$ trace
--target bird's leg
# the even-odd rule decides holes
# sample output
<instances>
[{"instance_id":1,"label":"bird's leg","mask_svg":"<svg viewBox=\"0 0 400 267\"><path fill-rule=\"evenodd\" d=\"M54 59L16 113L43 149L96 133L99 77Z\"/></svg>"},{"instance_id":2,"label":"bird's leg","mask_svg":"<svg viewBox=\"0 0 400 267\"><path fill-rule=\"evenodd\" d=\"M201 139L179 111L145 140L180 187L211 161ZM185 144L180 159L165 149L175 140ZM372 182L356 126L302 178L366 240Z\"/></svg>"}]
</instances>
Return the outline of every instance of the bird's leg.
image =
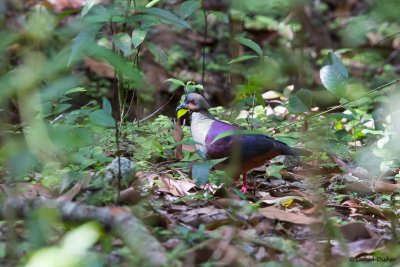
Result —
<instances>
[{"instance_id":1,"label":"bird's leg","mask_svg":"<svg viewBox=\"0 0 400 267\"><path fill-rule=\"evenodd\" d=\"M240 191L243 193L246 193L248 189L254 189L254 187L248 186L247 185L247 173L245 172L246 173L242 173L243 178L243 182L242 180L243 183L242 187Z\"/></svg>"}]
</instances>

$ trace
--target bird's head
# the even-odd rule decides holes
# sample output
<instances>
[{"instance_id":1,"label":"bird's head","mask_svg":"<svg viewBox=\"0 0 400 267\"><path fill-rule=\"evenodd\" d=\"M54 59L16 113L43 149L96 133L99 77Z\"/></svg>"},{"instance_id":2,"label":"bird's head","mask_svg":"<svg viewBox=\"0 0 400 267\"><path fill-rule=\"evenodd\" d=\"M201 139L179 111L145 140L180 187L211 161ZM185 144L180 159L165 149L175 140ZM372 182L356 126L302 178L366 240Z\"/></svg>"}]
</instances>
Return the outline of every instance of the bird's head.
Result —
<instances>
[{"instance_id":1,"label":"bird's head","mask_svg":"<svg viewBox=\"0 0 400 267\"><path fill-rule=\"evenodd\" d=\"M203 96L199 94L195 93L189 93L186 97L183 103L179 105L176 109L177 113L180 110L185 109L191 112L198 112L207 111L209 107L209 105Z\"/></svg>"}]
</instances>

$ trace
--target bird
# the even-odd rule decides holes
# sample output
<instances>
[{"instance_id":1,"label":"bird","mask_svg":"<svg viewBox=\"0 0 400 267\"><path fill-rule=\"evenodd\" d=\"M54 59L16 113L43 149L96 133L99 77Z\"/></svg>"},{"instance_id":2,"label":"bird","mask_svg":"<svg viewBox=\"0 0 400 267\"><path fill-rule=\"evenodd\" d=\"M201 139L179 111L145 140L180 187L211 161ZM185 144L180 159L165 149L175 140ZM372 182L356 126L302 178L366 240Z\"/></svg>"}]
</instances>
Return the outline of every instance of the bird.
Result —
<instances>
[{"instance_id":1,"label":"bird","mask_svg":"<svg viewBox=\"0 0 400 267\"><path fill-rule=\"evenodd\" d=\"M192 137L195 143L196 150L201 157L205 159L227 159L219 166L227 166L234 167L233 175L235 179L239 179L242 174L242 186L240 191L245 194L251 187L247 185L247 173L253 169L261 166L266 162L279 155L305 156L310 155L310 151L303 149L291 147L285 143L274 139L264 134L243 132L243 129L235 125L215 119L208 110L210 106L204 97L197 93L189 93L181 104L175 109L178 112L183 109L189 111L191 119L191 126L190 126ZM227 132L227 136L222 135Z\"/></svg>"}]
</instances>

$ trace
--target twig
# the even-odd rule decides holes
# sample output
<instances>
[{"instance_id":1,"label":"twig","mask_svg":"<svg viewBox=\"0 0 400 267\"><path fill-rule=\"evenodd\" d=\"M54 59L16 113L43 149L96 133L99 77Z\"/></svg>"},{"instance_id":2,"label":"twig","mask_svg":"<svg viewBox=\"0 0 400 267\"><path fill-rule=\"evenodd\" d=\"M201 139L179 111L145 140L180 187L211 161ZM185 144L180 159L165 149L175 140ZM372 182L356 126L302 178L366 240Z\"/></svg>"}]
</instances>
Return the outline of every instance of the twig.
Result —
<instances>
[{"instance_id":1,"label":"twig","mask_svg":"<svg viewBox=\"0 0 400 267\"><path fill-rule=\"evenodd\" d=\"M174 93L169 100L163 105L156 110L152 113L144 118L138 121L138 123L141 123L148 119L152 117L165 108L170 102L173 98L174 97Z\"/></svg>"},{"instance_id":2,"label":"twig","mask_svg":"<svg viewBox=\"0 0 400 267\"><path fill-rule=\"evenodd\" d=\"M203 38L202 55L202 84L204 87L205 71L205 62L206 48L207 30L208 26L207 17L207 13L203 6L203 9L204 21L205 25Z\"/></svg>"},{"instance_id":3,"label":"twig","mask_svg":"<svg viewBox=\"0 0 400 267\"><path fill-rule=\"evenodd\" d=\"M35 200L17 199L8 199L0 205L0 219L12 219L29 218L32 211L42 208L56 209L59 212L63 220L77 222L96 221L100 223L105 227L111 229L112 233L123 241L130 250L141 262L141 266L151 266L158 267L167 265L167 261L166 251L156 238L154 238L140 220L133 215L126 209L119 207L114 207L110 208L104 207L97 207L65 201L47 200L39 199Z\"/></svg>"}]
</instances>

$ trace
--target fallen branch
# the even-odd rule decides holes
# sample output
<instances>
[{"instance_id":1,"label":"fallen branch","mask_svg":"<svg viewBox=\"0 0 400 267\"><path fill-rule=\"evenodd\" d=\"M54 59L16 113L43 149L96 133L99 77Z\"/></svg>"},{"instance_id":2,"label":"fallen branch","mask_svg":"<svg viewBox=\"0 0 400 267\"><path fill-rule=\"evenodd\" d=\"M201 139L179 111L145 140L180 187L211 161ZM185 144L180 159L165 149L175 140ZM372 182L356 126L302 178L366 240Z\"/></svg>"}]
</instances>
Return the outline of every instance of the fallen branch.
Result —
<instances>
[{"instance_id":1,"label":"fallen branch","mask_svg":"<svg viewBox=\"0 0 400 267\"><path fill-rule=\"evenodd\" d=\"M143 266L159 266L168 264L165 250L155 237L154 238L140 220L134 216L127 210L121 207L103 208L76 203L72 202L43 199L30 200L24 199L9 199L0 204L0 219L19 219L27 218L33 210L41 208L47 208L56 209L60 214L63 220L76 222L95 221L99 222L105 227L111 229L112 233L123 241L128 248L139 258Z\"/></svg>"}]
</instances>

